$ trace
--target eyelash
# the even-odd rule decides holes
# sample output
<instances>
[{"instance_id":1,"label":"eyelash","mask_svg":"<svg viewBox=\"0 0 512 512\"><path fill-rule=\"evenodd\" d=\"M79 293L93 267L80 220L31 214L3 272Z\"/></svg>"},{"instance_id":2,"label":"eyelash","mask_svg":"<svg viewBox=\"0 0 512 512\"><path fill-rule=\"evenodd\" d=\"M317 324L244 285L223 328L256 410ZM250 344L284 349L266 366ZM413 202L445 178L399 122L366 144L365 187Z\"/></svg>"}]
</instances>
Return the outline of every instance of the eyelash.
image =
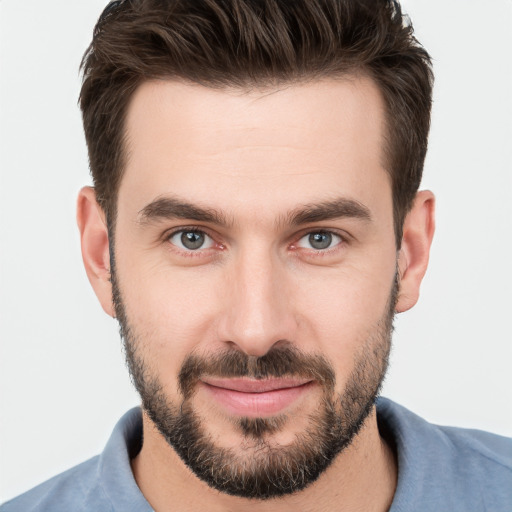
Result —
<instances>
[{"instance_id":1,"label":"eyelash","mask_svg":"<svg viewBox=\"0 0 512 512\"><path fill-rule=\"evenodd\" d=\"M190 257L204 257L206 252L216 248L222 250L226 248L222 243L216 242L215 237L209 234L207 230L195 226L185 227L176 228L170 232L165 233L164 240L171 246L173 251L179 252L181 256ZM324 257L330 255L349 243L349 236L336 230L330 229L317 229L304 231L294 237L294 242L288 246L293 251L298 251L303 249L309 253L310 257ZM195 233L204 235L213 241L213 246L204 249L200 248L196 250L188 250L182 249L170 241L176 235L181 233ZM299 247L298 244L303 238L315 234L326 234L338 238L339 242L332 247L324 249L310 249Z\"/></svg>"}]
</instances>

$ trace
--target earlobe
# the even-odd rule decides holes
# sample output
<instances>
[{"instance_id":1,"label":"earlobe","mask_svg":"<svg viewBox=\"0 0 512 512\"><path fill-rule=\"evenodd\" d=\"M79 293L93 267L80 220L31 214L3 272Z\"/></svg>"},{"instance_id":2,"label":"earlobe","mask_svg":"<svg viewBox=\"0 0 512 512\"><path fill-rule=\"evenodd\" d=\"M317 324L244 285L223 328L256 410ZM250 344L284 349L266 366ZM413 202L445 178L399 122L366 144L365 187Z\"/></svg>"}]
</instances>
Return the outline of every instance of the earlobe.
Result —
<instances>
[{"instance_id":1,"label":"earlobe","mask_svg":"<svg viewBox=\"0 0 512 512\"><path fill-rule=\"evenodd\" d=\"M104 213L102 209L97 202L95 191L92 187L85 187L80 190L77 202L77 221L80 233L82 256L86 272L89 280L105 312L110 316L115 316L112 298L112 288L110 280L110 254L108 234L108 230Z\"/></svg>"},{"instance_id":2,"label":"earlobe","mask_svg":"<svg viewBox=\"0 0 512 512\"><path fill-rule=\"evenodd\" d=\"M396 309L398 313L403 312L413 307L418 300L421 283L427 269L431 245L435 228L435 197L431 191L422 191L417 193L412 209L406 217L404 224L402 242L398 260L400 280L400 285Z\"/></svg>"}]
</instances>

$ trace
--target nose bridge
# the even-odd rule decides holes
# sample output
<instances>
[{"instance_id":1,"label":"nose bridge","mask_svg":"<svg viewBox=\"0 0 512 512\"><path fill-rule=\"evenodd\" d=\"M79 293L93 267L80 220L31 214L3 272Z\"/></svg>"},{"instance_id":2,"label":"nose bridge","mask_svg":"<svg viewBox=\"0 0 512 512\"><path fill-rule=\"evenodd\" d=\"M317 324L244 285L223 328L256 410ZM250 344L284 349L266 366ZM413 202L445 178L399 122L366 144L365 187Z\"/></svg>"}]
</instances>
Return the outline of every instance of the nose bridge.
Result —
<instances>
[{"instance_id":1,"label":"nose bridge","mask_svg":"<svg viewBox=\"0 0 512 512\"><path fill-rule=\"evenodd\" d=\"M273 253L271 249L260 244L253 244L237 254L229 279L230 283L228 290L228 310L225 315L225 322L223 335L225 340L235 344L240 349L249 355L261 356L268 352L276 343L293 337L294 324L292 311L290 309L285 286L285 268L278 256Z\"/></svg>"}]
</instances>

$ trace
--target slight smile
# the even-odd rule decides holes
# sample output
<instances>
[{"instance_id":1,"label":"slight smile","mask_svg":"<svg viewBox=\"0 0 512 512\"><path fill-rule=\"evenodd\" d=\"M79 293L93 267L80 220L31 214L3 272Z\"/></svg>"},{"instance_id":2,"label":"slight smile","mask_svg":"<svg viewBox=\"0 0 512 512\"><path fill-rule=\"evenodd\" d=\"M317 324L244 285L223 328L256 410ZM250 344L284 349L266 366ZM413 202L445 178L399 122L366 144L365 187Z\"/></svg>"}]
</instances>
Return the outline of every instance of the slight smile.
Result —
<instances>
[{"instance_id":1,"label":"slight smile","mask_svg":"<svg viewBox=\"0 0 512 512\"><path fill-rule=\"evenodd\" d=\"M293 378L273 378L261 380L242 378L222 378L206 377L201 380L202 387L230 413L237 416L254 417L260 417L271 416L282 412L306 393L314 386L314 381L305 379Z\"/></svg>"}]
</instances>

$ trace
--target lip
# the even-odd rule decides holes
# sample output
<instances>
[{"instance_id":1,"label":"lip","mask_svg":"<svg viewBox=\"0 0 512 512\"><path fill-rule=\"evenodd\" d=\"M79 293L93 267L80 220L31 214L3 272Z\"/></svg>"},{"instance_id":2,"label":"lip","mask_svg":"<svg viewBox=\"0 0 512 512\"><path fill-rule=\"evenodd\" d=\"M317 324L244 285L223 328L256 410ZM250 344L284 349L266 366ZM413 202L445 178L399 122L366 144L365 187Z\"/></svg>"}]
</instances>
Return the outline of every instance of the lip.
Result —
<instances>
[{"instance_id":1,"label":"lip","mask_svg":"<svg viewBox=\"0 0 512 512\"><path fill-rule=\"evenodd\" d=\"M310 390L313 384L312 380L295 378L275 378L260 380L241 378L226 379L220 378L206 377L201 380L202 386L212 398L230 413L237 416L252 417L263 417L275 415L282 412Z\"/></svg>"}]
</instances>

